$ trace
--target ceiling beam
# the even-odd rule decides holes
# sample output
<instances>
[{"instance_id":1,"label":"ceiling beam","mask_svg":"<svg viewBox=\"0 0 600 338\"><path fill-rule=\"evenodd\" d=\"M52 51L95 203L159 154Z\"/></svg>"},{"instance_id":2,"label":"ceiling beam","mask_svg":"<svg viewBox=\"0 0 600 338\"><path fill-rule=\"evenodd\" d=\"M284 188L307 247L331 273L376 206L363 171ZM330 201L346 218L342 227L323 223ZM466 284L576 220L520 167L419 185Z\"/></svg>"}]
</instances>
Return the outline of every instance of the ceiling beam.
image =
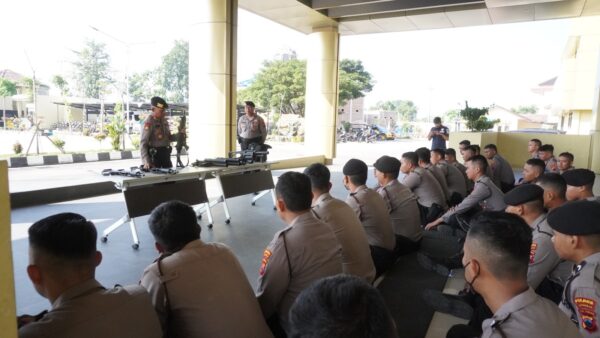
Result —
<instances>
[{"instance_id":1,"label":"ceiling beam","mask_svg":"<svg viewBox=\"0 0 600 338\"><path fill-rule=\"evenodd\" d=\"M325 10L326 15L332 18L339 18L355 16L367 15L384 13L388 12L407 11L431 8L435 8L456 6L460 6L470 4L486 3L484 0L397 0L395 1L383 2L361 5L332 8Z\"/></svg>"},{"instance_id":2,"label":"ceiling beam","mask_svg":"<svg viewBox=\"0 0 600 338\"><path fill-rule=\"evenodd\" d=\"M373 3L386 2L395 1L393 0L312 0L310 7L316 10L328 9L331 8L348 6L359 5L369 4Z\"/></svg>"}]
</instances>

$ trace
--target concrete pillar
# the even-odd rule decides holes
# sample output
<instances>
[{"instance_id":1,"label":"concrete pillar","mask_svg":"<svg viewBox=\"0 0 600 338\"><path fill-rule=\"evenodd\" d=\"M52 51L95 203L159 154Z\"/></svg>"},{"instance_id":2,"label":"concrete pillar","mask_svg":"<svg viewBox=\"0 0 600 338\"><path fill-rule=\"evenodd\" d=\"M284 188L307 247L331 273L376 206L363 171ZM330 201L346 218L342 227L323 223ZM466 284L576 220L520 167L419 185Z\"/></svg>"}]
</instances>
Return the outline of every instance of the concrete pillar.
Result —
<instances>
[{"instance_id":1,"label":"concrete pillar","mask_svg":"<svg viewBox=\"0 0 600 338\"><path fill-rule=\"evenodd\" d=\"M600 109L600 53L598 59L598 67L594 89L594 93L592 109L592 118L590 134L591 134L590 157L590 169L600 175L600 115L599 117Z\"/></svg>"},{"instance_id":2,"label":"concrete pillar","mask_svg":"<svg viewBox=\"0 0 600 338\"><path fill-rule=\"evenodd\" d=\"M190 90L189 95L189 132L190 160L211 157L226 156L229 151L235 150L236 128L236 102L237 80L236 74L237 52L237 0L199 0L198 21L191 27L190 48L189 73Z\"/></svg>"},{"instance_id":3,"label":"concrete pillar","mask_svg":"<svg viewBox=\"0 0 600 338\"><path fill-rule=\"evenodd\" d=\"M15 300L14 277L12 258L11 229L10 212L10 202L8 186L8 166L6 161L0 161L0 328L2 328L2 337L13 338L17 338L16 321L16 305Z\"/></svg>"},{"instance_id":4,"label":"concrete pillar","mask_svg":"<svg viewBox=\"0 0 600 338\"><path fill-rule=\"evenodd\" d=\"M326 162L330 163L335 156L336 146L336 127L338 92L339 33L336 27L314 29L309 36L310 42L310 53L307 60L306 89L305 130L305 146L313 152L325 155Z\"/></svg>"}]
</instances>

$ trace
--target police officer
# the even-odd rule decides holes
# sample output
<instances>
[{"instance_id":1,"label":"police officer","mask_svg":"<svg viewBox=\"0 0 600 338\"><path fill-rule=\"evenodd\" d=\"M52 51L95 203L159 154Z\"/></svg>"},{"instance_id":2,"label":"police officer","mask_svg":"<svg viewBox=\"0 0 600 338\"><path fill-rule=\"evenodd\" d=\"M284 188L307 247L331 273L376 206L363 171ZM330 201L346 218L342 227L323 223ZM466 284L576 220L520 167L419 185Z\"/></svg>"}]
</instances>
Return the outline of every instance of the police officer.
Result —
<instances>
[{"instance_id":1,"label":"police officer","mask_svg":"<svg viewBox=\"0 0 600 338\"><path fill-rule=\"evenodd\" d=\"M546 213L544 212L543 199L544 190L540 186L531 184L517 186L503 197L507 205L506 212L518 215L532 228L533 237L530 252L529 266L527 274L527 280L529 285L539 294L557 303L560 301L563 288L570 274L572 267L572 263L560 259L552 243L551 238L555 234L546 221Z\"/></svg>"},{"instance_id":2,"label":"police officer","mask_svg":"<svg viewBox=\"0 0 600 338\"><path fill-rule=\"evenodd\" d=\"M288 331L288 312L299 293L318 279L342 273L342 265L341 248L331 228L315 217L311 212L312 193L310 180L305 174L294 172L287 172L279 177L275 190L277 198L276 205L278 215L288 227L276 233L264 252L259 272L258 287L256 294L263 313L276 337L282 336L282 332L277 331L278 327Z\"/></svg>"},{"instance_id":3,"label":"police officer","mask_svg":"<svg viewBox=\"0 0 600 338\"><path fill-rule=\"evenodd\" d=\"M434 177L438 182L444 194L445 201L448 201L450 196L448 189L448 185L445 174L442 168L432 165L430 161L431 157L431 153L429 149L424 147L418 148L415 152L418 157L418 163L420 167L425 169L432 173Z\"/></svg>"},{"instance_id":4,"label":"police officer","mask_svg":"<svg viewBox=\"0 0 600 338\"><path fill-rule=\"evenodd\" d=\"M417 251L423 235L420 219L420 213L416 197L410 189L398 181L399 172L401 164L399 160L394 157L386 156L382 156L374 163L375 175L379 185L377 191L386 202L388 209L396 239L395 253L399 255Z\"/></svg>"},{"instance_id":5,"label":"police officer","mask_svg":"<svg viewBox=\"0 0 600 338\"><path fill-rule=\"evenodd\" d=\"M356 159L351 159L343 166L343 181L344 185L350 193L345 202L350 205L361 222L365 230L371 250L371 255L376 268L377 276L381 275L386 270L392 265L395 259L394 249L395 247L395 239L390 216L385 202L377 192L367 187L366 184L368 173L368 167L363 161Z\"/></svg>"},{"instance_id":6,"label":"police officer","mask_svg":"<svg viewBox=\"0 0 600 338\"><path fill-rule=\"evenodd\" d=\"M515 179L514 173L511 166L508 161L498 154L496 144L489 144L484 147L484 152L485 156L489 161L492 171L495 182L501 189L505 193L509 191L514 187Z\"/></svg>"},{"instance_id":7,"label":"police officer","mask_svg":"<svg viewBox=\"0 0 600 338\"><path fill-rule=\"evenodd\" d=\"M593 187L596 175L593 171L586 169L580 168L567 171L562 175L566 182L567 186L566 193L566 197L568 201L580 200L584 200L584 199L600 201L600 197L593 196Z\"/></svg>"},{"instance_id":8,"label":"police officer","mask_svg":"<svg viewBox=\"0 0 600 338\"><path fill-rule=\"evenodd\" d=\"M140 150L144 169L157 168L172 168L173 166L170 157L172 148L169 143L176 140L176 136L171 134L168 122L165 116L165 110L169 106L162 97L153 97L151 100L151 109L152 113L146 118L142 132L140 142ZM184 129L178 132L185 132Z\"/></svg>"},{"instance_id":9,"label":"police officer","mask_svg":"<svg viewBox=\"0 0 600 338\"><path fill-rule=\"evenodd\" d=\"M565 286L562 300L559 306L571 319L578 327L581 334L585 337L600 337L600 331L598 325L598 315L600 311L600 222L600 203L584 200L568 203L556 209L548 215L548 223L554 230L553 242L556 250L561 257L576 264L570 277Z\"/></svg>"},{"instance_id":10,"label":"police officer","mask_svg":"<svg viewBox=\"0 0 600 338\"><path fill-rule=\"evenodd\" d=\"M440 169L441 172L445 175L448 188L449 198L449 206L455 206L461 202L467 194L467 180L465 175L459 168L448 163L445 159L445 151L441 149L432 149L430 159L431 164Z\"/></svg>"},{"instance_id":11,"label":"police officer","mask_svg":"<svg viewBox=\"0 0 600 338\"><path fill-rule=\"evenodd\" d=\"M240 116L237 129L239 142L242 150L248 149L249 145L253 143L259 145L263 145L266 139L267 133L264 120L255 112L255 104L251 101L245 101L245 115Z\"/></svg>"},{"instance_id":12,"label":"police officer","mask_svg":"<svg viewBox=\"0 0 600 338\"><path fill-rule=\"evenodd\" d=\"M566 203L566 191L567 187L566 182L563 176L559 174L555 173L548 173L539 177L535 183L544 189L544 206L549 212L558 207Z\"/></svg>"}]
</instances>

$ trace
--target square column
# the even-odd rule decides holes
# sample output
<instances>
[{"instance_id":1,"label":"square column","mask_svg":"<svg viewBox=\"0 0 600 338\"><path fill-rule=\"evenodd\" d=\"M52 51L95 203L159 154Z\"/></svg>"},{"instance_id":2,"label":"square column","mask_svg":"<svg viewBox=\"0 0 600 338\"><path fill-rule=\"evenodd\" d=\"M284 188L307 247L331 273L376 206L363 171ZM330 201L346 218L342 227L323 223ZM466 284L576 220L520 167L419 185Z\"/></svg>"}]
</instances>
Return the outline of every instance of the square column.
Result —
<instances>
[{"instance_id":1,"label":"square column","mask_svg":"<svg viewBox=\"0 0 600 338\"><path fill-rule=\"evenodd\" d=\"M591 122L592 129L590 132L591 137L590 152L590 159L589 168L596 173L600 173L600 103L600 54L598 60L598 67L594 89L594 95L592 109L592 124Z\"/></svg>"},{"instance_id":2,"label":"square column","mask_svg":"<svg viewBox=\"0 0 600 338\"><path fill-rule=\"evenodd\" d=\"M8 165L6 161L0 161L0 310L0 326L3 332L2 336L9 338L17 338L16 317L16 308L14 282L14 274L12 256L11 225L10 214L11 216L9 191L8 186Z\"/></svg>"},{"instance_id":3,"label":"square column","mask_svg":"<svg viewBox=\"0 0 600 338\"><path fill-rule=\"evenodd\" d=\"M330 163L335 156L336 146L336 127L338 92L339 35L337 27L327 27L314 30L309 36L310 42L310 53L307 60L306 87L305 132L305 146L318 154L324 154L327 163Z\"/></svg>"},{"instance_id":4,"label":"square column","mask_svg":"<svg viewBox=\"0 0 600 338\"><path fill-rule=\"evenodd\" d=\"M200 0L198 15L198 22L191 27L189 66L189 136L190 156L191 160L226 156L229 151L235 150L237 114L236 105L237 78L236 74L237 58L237 0Z\"/></svg>"}]
</instances>

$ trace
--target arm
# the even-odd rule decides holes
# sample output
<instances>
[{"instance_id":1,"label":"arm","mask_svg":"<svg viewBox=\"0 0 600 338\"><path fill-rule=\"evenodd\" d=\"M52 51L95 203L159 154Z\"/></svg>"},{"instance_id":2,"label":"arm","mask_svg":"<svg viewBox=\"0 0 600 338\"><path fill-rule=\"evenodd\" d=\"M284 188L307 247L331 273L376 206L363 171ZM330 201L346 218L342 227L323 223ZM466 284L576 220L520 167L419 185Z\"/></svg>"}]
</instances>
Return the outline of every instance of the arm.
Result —
<instances>
[{"instance_id":1,"label":"arm","mask_svg":"<svg viewBox=\"0 0 600 338\"><path fill-rule=\"evenodd\" d=\"M471 209L476 206L482 201L488 198L492 194L488 187L480 183L481 184L476 184L474 189L460 204L446 212L442 217L444 221L447 221L451 215L456 214L460 214L465 212Z\"/></svg>"},{"instance_id":2,"label":"arm","mask_svg":"<svg viewBox=\"0 0 600 338\"><path fill-rule=\"evenodd\" d=\"M258 280L258 286L256 296L262 310L264 318L267 319L277 312L279 306L288 288L290 281L289 277L290 275L288 259L283 242L282 234L278 234L278 237L273 240L265 250L261 263Z\"/></svg>"},{"instance_id":3,"label":"arm","mask_svg":"<svg viewBox=\"0 0 600 338\"><path fill-rule=\"evenodd\" d=\"M428 136L427 137L429 141L433 138L434 134L433 127L428 134Z\"/></svg>"},{"instance_id":4,"label":"arm","mask_svg":"<svg viewBox=\"0 0 600 338\"><path fill-rule=\"evenodd\" d=\"M441 137L446 141L450 140L449 139L449 129L445 127L444 127L442 132L438 133L439 136L443 136Z\"/></svg>"},{"instance_id":5,"label":"arm","mask_svg":"<svg viewBox=\"0 0 600 338\"><path fill-rule=\"evenodd\" d=\"M420 175L411 173L410 173L405 176L403 181L402 183L410 189L414 191L414 189L418 187L421 182L421 180Z\"/></svg>"},{"instance_id":6,"label":"arm","mask_svg":"<svg viewBox=\"0 0 600 338\"><path fill-rule=\"evenodd\" d=\"M156 263L154 263L147 267L144 272L140 281L140 285L146 289L150 295L151 301L158 316L163 332L167 332L166 314L165 303L165 293L156 269Z\"/></svg>"},{"instance_id":7,"label":"arm","mask_svg":"<svg viewBox=\"0 0 600 338\"><path fill-rule=\"evenodd\" d=\"M264 143L265 141L267 136L267 132L265 123L263 118L261 117L259 120L259 127L261 135L261 143L265 144Z\"/></svg>"},{"instance_id":8,"label":"arm","mask_svg":"<svg viewBox=\"0 0 600 338\"><path fill-rule=\"evenodd\" d=\"M149 152L149 148L150 136L152 132L152 123L146 120L141 134L140 141L140 155L142 159L142 163L146 169L149 169L151 164L150 159Z\"/></svg>"},{"instance_id":9,"label":"arm","mask_svg":"<svg viewBox=\"0 0 600 338\"><path fill-rule=\"evenodd\" d=\"M551 237L545 234L535 231L530 250L530 258L527 276L528 284L535 290L547 275L548 276L560 261L551 241Z\"/></svg>"}]
</instances>

